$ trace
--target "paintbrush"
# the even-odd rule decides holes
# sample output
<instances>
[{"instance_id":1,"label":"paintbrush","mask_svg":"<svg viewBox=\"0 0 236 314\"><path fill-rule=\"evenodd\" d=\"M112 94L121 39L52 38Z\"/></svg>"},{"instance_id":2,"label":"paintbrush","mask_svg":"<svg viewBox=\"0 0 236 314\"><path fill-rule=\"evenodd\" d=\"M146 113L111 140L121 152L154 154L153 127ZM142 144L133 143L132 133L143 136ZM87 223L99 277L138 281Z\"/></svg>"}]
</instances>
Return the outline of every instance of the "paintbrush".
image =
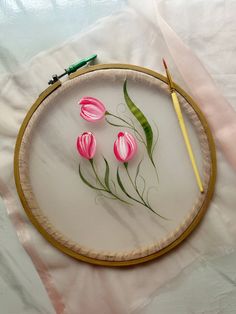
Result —
<instances>
[{"instance_id":1,"label":"paintbrush","mask_svg":"<svg viewBox=\"0 0 236 314\"><path fill-rule=\"evenodd\" d=\"M166 63L164 59L163 58L163 62L165 69L166 73L170 90L172 101L174 107L179 123L185 143L186 147L192 166L196 179L200 192L203 193L204 191L203 186L199 172L195 159L191 145L189 137L182 113L178 98L176 93L172 79Z\"/></svg>"}]
</instances>

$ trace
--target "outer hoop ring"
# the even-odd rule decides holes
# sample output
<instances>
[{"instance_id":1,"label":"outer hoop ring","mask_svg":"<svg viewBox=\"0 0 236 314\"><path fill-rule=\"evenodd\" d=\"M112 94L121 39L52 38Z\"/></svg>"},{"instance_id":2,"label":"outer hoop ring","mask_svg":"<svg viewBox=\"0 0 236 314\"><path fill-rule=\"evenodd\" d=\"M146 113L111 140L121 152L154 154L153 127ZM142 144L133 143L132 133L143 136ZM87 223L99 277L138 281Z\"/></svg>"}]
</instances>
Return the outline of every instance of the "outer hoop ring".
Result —
<instances>
[{"instance_id":1,"label":"outer hoop ring","mask_svg":"<svg viewBox=\"0 0 236 314\"><path fill-rule=\"evenodd\" d=\"M196 103L194 101L181 87L174 83L175 89L191 106L200 120L206 134L210 150L211 170L209 183L205 198L201 207L198 213L192 222L184 232L174 241L169 245L157 252L147 256L125 261L109 261L96 259L79 254L64 246L47 233L47 232L39 223L31 211L24 193L23 190L20 177L19 157L23 136L31 118L36 110L47 97L63 84L61 81L58 81L43 91L35 102L31 107L23 121L18 134L15 147L14 156L14 175L16 187L18 194L24 209L28 217L32 223L45 239L62 252L78 260L98 265L109 266L128 266L146 262L161 256L174 248L190 235L200 222L204 215L213 196L217 170L216 153L214 141L206 119ZM138 66L126 64L101 64L81 69L69 76L69 80L84 74L99 70L114 69L126 69L144 73L162 81L167 84L167 78L156 72L146 68Z\"/></svg>"}]
</instances>

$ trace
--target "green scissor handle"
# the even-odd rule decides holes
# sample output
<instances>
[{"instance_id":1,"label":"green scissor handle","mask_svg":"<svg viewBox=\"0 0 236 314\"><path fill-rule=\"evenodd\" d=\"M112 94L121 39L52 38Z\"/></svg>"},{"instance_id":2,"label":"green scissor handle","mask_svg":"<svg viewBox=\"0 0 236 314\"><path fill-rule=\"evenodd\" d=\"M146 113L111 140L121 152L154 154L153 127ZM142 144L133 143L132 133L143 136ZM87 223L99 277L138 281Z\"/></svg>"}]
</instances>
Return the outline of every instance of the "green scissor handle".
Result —
<instances>
[{"instance_id":1,"label":"green scissor handle","mask_svg":"<svg viewBox=\"0 0 236 314\"><path fill-rule=\"evenodd\" d=\"M78 62L71 65L66 69L67 74L70 74L74 72L78 69L85 65L89 62L95 59L98 56L95 54L92 55L79 61Z\"/></svg>"},{"instance_id":2,"label":"green scissor handle","mask_svg":"<svg viewBox=\"0 0 236 314\"><path fill-rule=\"evenodd\" d=\"M51 80L47 83L49 84L52 84L59 80L59 79L67 74L68 75L74 72L80 68L85 65L89 62L95 59L97 56L98 55L94 54L77 62L71 65L66 69L65 68L65 72L60 75L55 74L53 75Z\"/></svg>"}]
</instances>

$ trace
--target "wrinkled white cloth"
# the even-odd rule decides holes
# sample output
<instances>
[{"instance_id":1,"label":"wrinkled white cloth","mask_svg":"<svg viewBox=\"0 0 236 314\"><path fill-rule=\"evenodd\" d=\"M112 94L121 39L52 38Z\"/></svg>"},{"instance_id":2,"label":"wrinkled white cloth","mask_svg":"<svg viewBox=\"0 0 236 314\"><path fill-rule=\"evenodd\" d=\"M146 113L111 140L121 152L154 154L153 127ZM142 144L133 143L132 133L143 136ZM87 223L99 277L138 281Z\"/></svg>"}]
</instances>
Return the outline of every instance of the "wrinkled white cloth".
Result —
<instances>
[{"instance_id":1,"label":"wrinkled white cloth","mask_svg":"<svg viewBox=\"0 0 236 314\"><path fill-rule=\"evenodd\" d=\"M19 300L17 313L41 313L86 314L98 313L107 314L114 313L118 314L133 313L147 314L156 313L177 313L181 314L198 313L234 313L236 309L236 280L234 268L236 257L235 197L236 175L220 150L218 148L218 176L215 196L203 221L197 230L176 250L156 261L146 264L125 269L112 269L94 266L72 260L50 246L30 227L34 233L33 243L40 249L41 258L48 263L52 280L52 285L56 286L60 300L59 305L53 309L40 283L34 282L27 275L28 267L32 267L19 248L12 252L6 249L1 249L1 276L5 289L14 289L16 295ZM89 31L68 41L64 45L39 55L26 65L24 70L14 75L1 77L0 111L0 179L13 195L19 210L23 212L14 188L12 163L14 144L19 127L30 105L47 85L47 81L52 73L60 73L65 66L80 58L97 52L99 63L117 62L137 64L162 72L161 57L167 58L176 81L191 92L175 66L158 24L152 20L153 1L131 1L129 7L118 15L103 19ZM233 39L236 34L236 23L234 17L236 1L183 1L158 1L159 10L165 20L201 60L215 80L225 97L236 107L236 92L234 87L236 82L236 62L233 57L236 47L236 43ZM17 312L13 304L10 309L3 299L4 314ZM24 268L17 262L24 259ZM29 224L24 215L25 223Z\"/></svg>"}]
</instances>

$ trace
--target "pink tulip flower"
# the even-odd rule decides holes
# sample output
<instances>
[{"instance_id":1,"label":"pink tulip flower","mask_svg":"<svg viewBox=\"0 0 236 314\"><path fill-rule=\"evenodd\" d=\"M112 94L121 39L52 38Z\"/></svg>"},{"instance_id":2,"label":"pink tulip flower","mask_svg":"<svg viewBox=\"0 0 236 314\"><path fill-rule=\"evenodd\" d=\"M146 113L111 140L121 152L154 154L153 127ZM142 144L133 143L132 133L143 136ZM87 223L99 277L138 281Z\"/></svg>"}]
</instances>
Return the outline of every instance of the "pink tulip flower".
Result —
<instances>
[{"instance_id":1,"label":"pink tulip flower","mask_svg":"<svg viewBox=\"0 0 236 314\"><path fill-rule=\"evenodd\" d=\"M137 150L137 144L135 138L130 133L126 132L119 132L118 135L118 137L114 143L114 154L118 161L125 163L132 159L135 154Z\"/></svg>"},{"instance_id":2,"label":"pink tulip flower","mask_svg":"<svg viewBox=\"0 0 236 314\"><path fill-rule=\"evenodd\" d=\"M77 142L77 149L80 155L85 158L89 160L90 160L94 157L96 150L96 140L94 135L90 132L85 132L80 136L78 137Z\"/></svg>"},{"instance_id":3,"label":"pink tulip flower","mask_svg":"<svg viewBox=\"0 0 236 314\"><path fill-rule=\"evenodd\" d=\"M95 122L102 119L104 116L106 112L106 109L102 102L95 98L91 97L83 97L79 102L80 106L81 104L81 109L80 116L84 119L90 122Z\"/></svg>"}]
</instances>

